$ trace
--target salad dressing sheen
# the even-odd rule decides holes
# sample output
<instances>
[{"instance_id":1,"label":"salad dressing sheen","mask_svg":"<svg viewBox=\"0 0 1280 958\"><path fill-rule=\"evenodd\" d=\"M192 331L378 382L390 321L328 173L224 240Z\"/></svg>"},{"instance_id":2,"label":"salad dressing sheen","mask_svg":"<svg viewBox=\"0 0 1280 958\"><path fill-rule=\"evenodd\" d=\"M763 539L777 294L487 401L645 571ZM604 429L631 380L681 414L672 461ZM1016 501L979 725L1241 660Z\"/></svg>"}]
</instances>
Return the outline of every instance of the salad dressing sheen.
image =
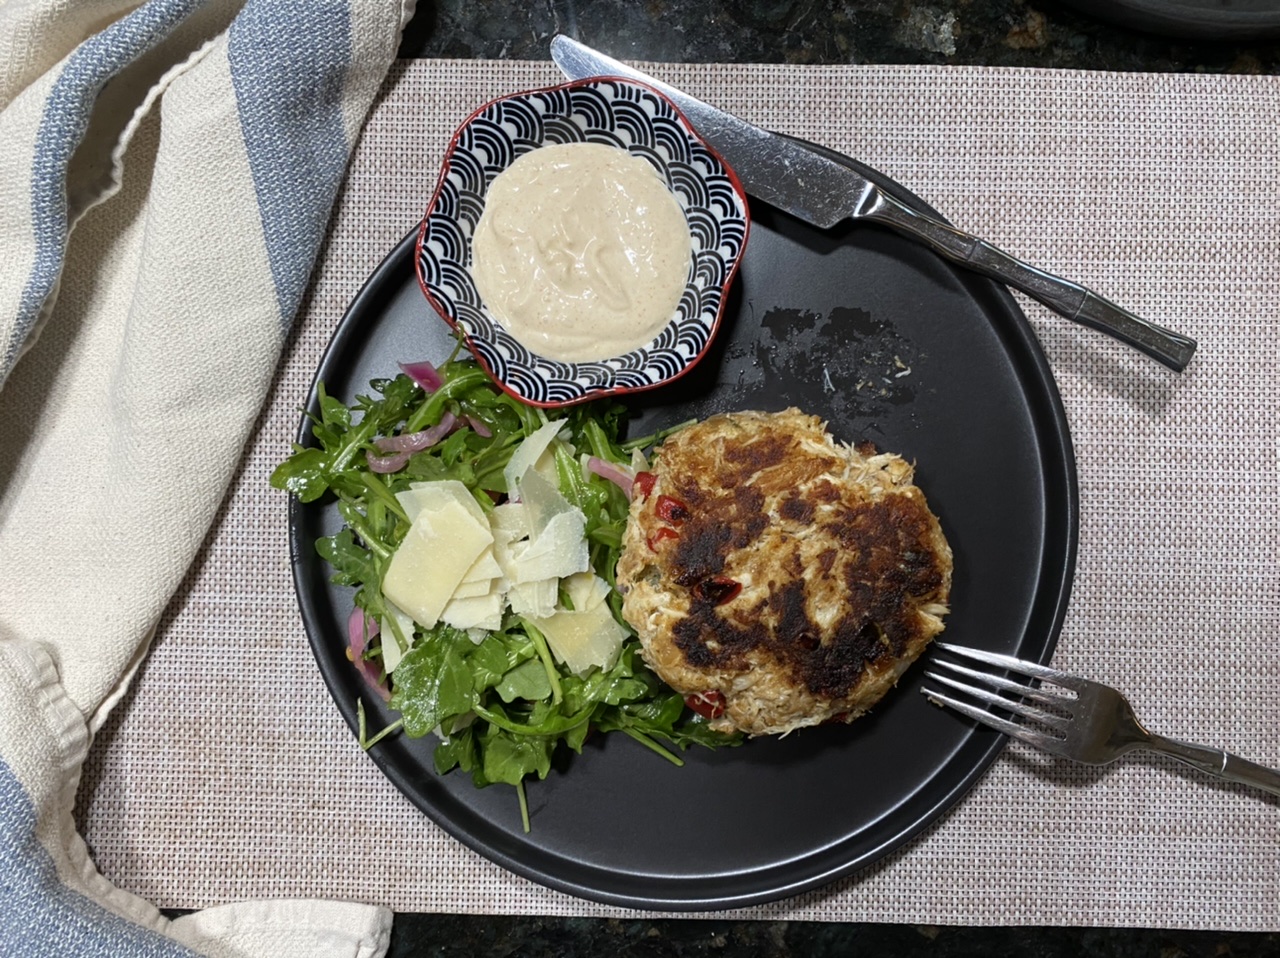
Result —
<instances>
[{"instance_id":1,"label":"salad dressing sheen","mask_svg":"<svg viewBox=\"0 0 1280 958\"><path fill-rule=\"evenodd\" d=\"M539 355L562 361L595 361L617 356L650 342L673 317L686 283L692 254L691 234L679 203L649 162L614 147L590 142L546 146L522 155L492 181L473 240L472 277L491 314L517 341Z\"/></svg>"}]
</instances>

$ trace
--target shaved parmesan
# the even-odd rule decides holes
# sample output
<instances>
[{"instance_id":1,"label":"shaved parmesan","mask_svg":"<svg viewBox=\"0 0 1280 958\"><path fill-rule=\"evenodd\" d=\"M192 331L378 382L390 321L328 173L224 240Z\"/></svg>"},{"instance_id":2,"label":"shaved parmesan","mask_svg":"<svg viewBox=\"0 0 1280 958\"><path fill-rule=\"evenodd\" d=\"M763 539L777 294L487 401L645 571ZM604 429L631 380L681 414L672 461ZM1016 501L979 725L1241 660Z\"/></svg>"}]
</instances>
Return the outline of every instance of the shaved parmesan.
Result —
<instances>
[{"instance_id":1,"label":"shaved parmesan","mask_svg":"<svg viewBox=\"0 0 1280 958\"><path fill-rule=\"evenodd\" d=\"M532 617L547 617L554 614L558 600L558 580L553 578L536 581L513 584L506 595L513 613Z\"/></svg>"},{"instance_id":2,"label":"shaved parmesan","mask_svg":"<svg viewBox=\"0 0 1280 958\"><path fill-rule=\"evenodd\" d=\"M482 581L487 582L503 575L503 569L495 559L492 545L484 550L472 565L462 580L463 583L472 583Z\"/></svg>"},{"instance_id":3,"label":"shaved parmesan","mask_svg":"<svg viewBox=\"0 0 1280 958\"><path fill-rule=\"evenodd\" d=\"M590 611L604 603L611 589L607 581L591 572L580 572L566 578L563 583L564 588L575 611Z\"/></svg>"},{"instance_id":4,"label":"shaved parmesan","mask_svg":"<svg viewBox=\"0 0 1280 958\"><path fill-rule=\"evenodd\" d=\"M504 575L516 586L560 578L588 570L590 562L583 513L562 496L557 489L535 472L527 472L522 486L527 498L513 508L508 504L494 509L494 556ZM522 597L513 603L513 612L519 604L522 609L542 606Z\"/></svg>"},{"instance_id":5,"label":"shaved parmesan","mask_svg":"<svg viewBox=\"0 0 1280 958\"><path fill-rule=\"evenodd\" d=\"M465 631L476 642L487 632L501 628L505 610L549 625L560 636L558 658L581 670L616 658L615 633L627 634L615 623L606 603L609 583L591 573L584 514L560 493L554 481L554 462L550 479L536 469L556 437L560 424L551 423L527 439L517 452L525 462L515 484L524 499L499 505L487 513L461 482L450 480L415 483L396 496L411 519L411 528L391 561L382 587L386 597L426 629L441 621ZM578 618L560 619L567 612L557 609L562 579ZM391 670L409 648L390 649ZM384 646L384 657L396 639Z\"/></svg>"},{"instance_id":6,"label":"shaved parmesan","mask_svg":"<svg viewBox=\"0 0 1280 958\"><path fill-rule=\"evenodd\" d=\"M489 519L496 538L499 532L511 533L509 538L517 539L526 537L531 533L525 505L520 502L508 502L494 508Z\"/></svg>"},{"instance_id":7,"label":"shaved parmesan","mask_svg":"<svg viewBox=\"0 0 1280 958\"><path fill-rule=\"evenodd\" d=\"M397 500L411 523L415 521L421 511L421 506L416 496L412 490L405 490L395 494Z\"/></svg>"},{"instance_id":8,"label":"shaved parmesan","mask_svg":"<svg viewBox=\"0 0 1280 958\"><path fill-rule=\"evenodd\" d=\"M518 544L512 547L513 573L508 575L514 583L519 583L551 578L560 578L590 569L589 551L585 538L585 519L577 510L554 517L540 535L530 537L527 543Z\"/></svg>"},{"instance_id":9,"label":"shaved parmesan","mask_svg":"<svg viewBox=\"0 0 1280 958\"><path fill-rule=\"evenodd\" d=\"M438 480L412 483L408 489L397 494L396 497L412 523L422 510L437 511L450 501L461 506L480 522L487 525L488 519L483 509L463 483L457 480Z\"/></svg>"},{"instance_id":10,"label":"shaved parmesan","mask_svg":"<svg viewBox=\"0 0 1280 958\"><path fill-rule=\"evenodd\" d=\"M460 629L482 628L490 631L500 629L504 598L500 593L491 593L483 596L466 598L454 598L444 608L440 617L445 623Z\"/></svg>"},{"instance_id":11,"label":"shaved parmesan","mask_svg":"<svg viewBox=\"0 0 1280 958\"><path fill-rule=\"evenodd\" d=\"M494 591L494 579L488 579L469 583L463 580L456 588L453 594L453 599L481 597L489 594Z\"/></svg>"},{"instance_id":12,"label":"shaved parmesan","mask_svg":"<svg viewBox=\"0 0 1280 958\"><path fill-rule=\"evenodd\" d=\"M403 657L413 647L415 636L414 623L411 617L388 600L386 604L387 613L380 622L382 639L381 647L383 667L387 673L392 673Z\"/></svg>"},{"instance_id":13,"label":"shaved parmesan","mask_svg":"<svg viewBox=\"0 0 1280 958\"><path fill-rule=\"evenodd\" d=\"M527 473L531 470L547 479L551 483L555 483L554 456L550 448L564 425L563 421L554 421L546 424L525 439L513 454L504 472L508 493L511 498L525 499L520 485Z\"/></svg>"},{"instance_id":14,"label":"shaved parmesan","mask_svg":"<svg viewBox=\"0 0 1280 958\"><path fill-rule=\"evenodd\" d=\"M557 487L536 472L527 472L522 480L521 489L523 496L522 503L525 507L525 515L530 535L536 537L555 516L575 512L581 514L559 491Z\"/></svg>"},{"instance_id":15,"label":"shaved parmesan","mask_svg":"<svg viewBox=\"0 0 1280 958\"><path fill-rule=\"evenodd\" d=\"M607 670L613 666L628 634L615 620L607 605L602 603L587 611L559 611L547 618L533 620L536 627L543 633L554 656L575 674L580 676L596 667Z\"/></svg>"},{"instance_id":16,"label":"shaved parmesan","mask_svg":"<svg viewBox=\"0 0 1280 958\"><path fill-rule=\"evenodd\" d=\"M493 538L487 523L479 521L467 508L456 502L446 502L437 509L420 512L389 563L382 585L383 594L425 628L433 628L457 587L485 548L492 545Z\"/></svg>"},{"instance_id":17,"label":"shaved parmesan","mask_svg":"<svg viewBox=\"0 0 1280 958\"><path fill-rule=\"evenodd\" d=\"M507 534L495 530L494 537L493 554L502 571L502 575L510 581L515 582L515 559L513 555L513 546L518 544L523 548L524 542L513 543Z\"/></svg>"}]
</instances>

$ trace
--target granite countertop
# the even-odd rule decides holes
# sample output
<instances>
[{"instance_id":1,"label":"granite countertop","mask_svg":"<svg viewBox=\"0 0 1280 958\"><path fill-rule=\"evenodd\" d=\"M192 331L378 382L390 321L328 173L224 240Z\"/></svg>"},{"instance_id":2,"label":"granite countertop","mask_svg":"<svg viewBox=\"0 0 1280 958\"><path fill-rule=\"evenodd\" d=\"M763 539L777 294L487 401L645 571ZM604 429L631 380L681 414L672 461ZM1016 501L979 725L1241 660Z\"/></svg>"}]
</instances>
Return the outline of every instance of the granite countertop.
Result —
<instances>
[{"instance_id":1,"label":"granite countertop","mask_svg":"<svg viewBox=\"0 0 1280 958\"><path fill-rule=\"evenodd\" d=\"M1260 958L1280 954L1280 935L1168 930L1061 928L973 928L856 923L766 922L733 922L692 919L642 920L434 915L397 915L388 958L594 958L605 955L615 958L837 958L844 956L891 956L898 958L1077 958L1094 955L1121 958Z\"/></svg>"},{"instance_id":2,"label":"granite countertop","mask_svg":"<svg viewBox=\"0 0 1280 958\"><path fill-rule=\"evenodd\" d=\"M710 0L547 0L543 2L424 0L406 32L400 54L407 57L547 59L549 37L563 31L618 57L658 61L779 62L802 64L887 63L977 65L1124 71L1280 73L1280 40L1209 41L1160 36L1102 22L1054 0ZM866 953L917 956L1003 955L1230 956L1244 958L1280 953L1280 935L1124 929L990 928L684 920L611 920L438 915L399 915L392 939L392 958L451 955L546 956L611 954L619 957L671 955L776 956Z\"/></svg>"},{"instance_id":3,"label":"granite countertop","mask_svg":"<svg viewBox=\"0 0 1280 958\"><path fill-rule=\"evenodd\" d=\"M756 62L810 64L882 63L980 65L1122 71L1280 73L1280 39L1210 40L1167 37L1102 22L1059 0L688 0L544 0L538 3L498 0L477 4L455 0L424 1L405 33L401 56L547 60L549 37L561 31L621 58L679 62ZM1184 0L1188 6L1208 5L1212 0ZM1072 0L1086 8L1101 0ZM1117 10L1130 0L1115 0ZM1154 8L1163 0L1147 0Z\"/></svg>"}]
</instances>

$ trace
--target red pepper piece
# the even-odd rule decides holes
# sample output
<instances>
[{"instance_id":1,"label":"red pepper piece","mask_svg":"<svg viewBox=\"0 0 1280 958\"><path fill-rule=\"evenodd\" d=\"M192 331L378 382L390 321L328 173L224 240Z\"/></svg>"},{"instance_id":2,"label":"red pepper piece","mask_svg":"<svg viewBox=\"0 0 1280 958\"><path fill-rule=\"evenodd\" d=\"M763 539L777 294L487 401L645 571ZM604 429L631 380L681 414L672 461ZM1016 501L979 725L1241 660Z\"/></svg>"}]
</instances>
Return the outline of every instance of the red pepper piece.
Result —
<instances>
[{"instance_id":1,"label":"red pepper piece","mask_svg":"<svg viewBox=\"0 0 1280 958\"><path fill-rule=\"evenodd\" d=\"M693 588L693 593L696 598L718 605L724 604L736 597L742 590L742 584L724 576L715 576L699 581Z\"/></svg>"},{"instance_id":2,"label":"red pepper piece","mask_svg":"<svg viewBox=\"0 0 1280 958\"><path fill-rule=\"evenodd\" d=\"M659 529L646 540L650 550L656 552L658 544L667 539L674 539L678 538L678 533L673 529L664 527Z\"/></svg>"},{"instance_id":3,"label":"red pepper piece","mask_svg":"<svg viewBox=\"0 0 1280 958\"><path fill-rule=\"evenodd\" d=\"M687 506L678 499L667 495L660 495L655 506L655 511L660 518L674 524L679 524L689 518L691 514Z\"/></svg>"},{"instance_id":4,"label":"red pepper piece","mask_svg":"<svg viewBox=\"0 0 1280 958\"><path fill-rule=\"evenodd\" d=\"M651 493L656 482L656 477L652 472L642 471L636 474L634 478L633 490L638 494L639 498L647 498Z\"/></svg>"},{"instance_id":5,"label":"red pepper piece","mask_svg":"<svg viewBox=\"0 0 1280 958\"><path fill-rule=\"evenodd\" d=\"M687 695L683 699L689 708L698 714L708 719L714 719L724 715L726 704L725 696L717 690L708 690Z\"/></svg>"}]
</instances>

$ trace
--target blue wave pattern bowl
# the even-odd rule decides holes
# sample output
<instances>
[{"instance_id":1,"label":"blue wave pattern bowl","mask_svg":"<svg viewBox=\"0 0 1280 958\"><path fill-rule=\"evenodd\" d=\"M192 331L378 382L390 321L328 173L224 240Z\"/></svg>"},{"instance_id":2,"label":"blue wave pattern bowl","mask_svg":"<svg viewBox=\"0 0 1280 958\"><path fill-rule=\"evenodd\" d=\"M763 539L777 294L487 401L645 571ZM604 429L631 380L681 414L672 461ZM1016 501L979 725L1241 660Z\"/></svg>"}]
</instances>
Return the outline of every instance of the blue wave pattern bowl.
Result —
<instances>
[{"instance_id":1,"label":"blue wave pattern bowl","mask_svg":"<svg viewBox=\"0 0 1280 958\"><path fill-rule=\"evenodd\" d=\"M424 216L417 243L416 268L423 293L442 318L461 333L478 361L501 388L526 403L544 407L564 406L603 396L653 388L683 375L704 355L718 327L726 298L747 240L750 220L745 194L737 178L666 97L644 85L618 78L597 78L510 95L490 102L464 121L448 147L438 185ZM650 163L671 189L685 213L694 250L687 282L671 321L648 344L620 356L597 362L561 362L537 355L519 343L493 318L477 291L470 273L472 237L485 205L486 192L493 180L520 156L543 145L586 142L616 146Z\"/></svg>"}]
</instances>

